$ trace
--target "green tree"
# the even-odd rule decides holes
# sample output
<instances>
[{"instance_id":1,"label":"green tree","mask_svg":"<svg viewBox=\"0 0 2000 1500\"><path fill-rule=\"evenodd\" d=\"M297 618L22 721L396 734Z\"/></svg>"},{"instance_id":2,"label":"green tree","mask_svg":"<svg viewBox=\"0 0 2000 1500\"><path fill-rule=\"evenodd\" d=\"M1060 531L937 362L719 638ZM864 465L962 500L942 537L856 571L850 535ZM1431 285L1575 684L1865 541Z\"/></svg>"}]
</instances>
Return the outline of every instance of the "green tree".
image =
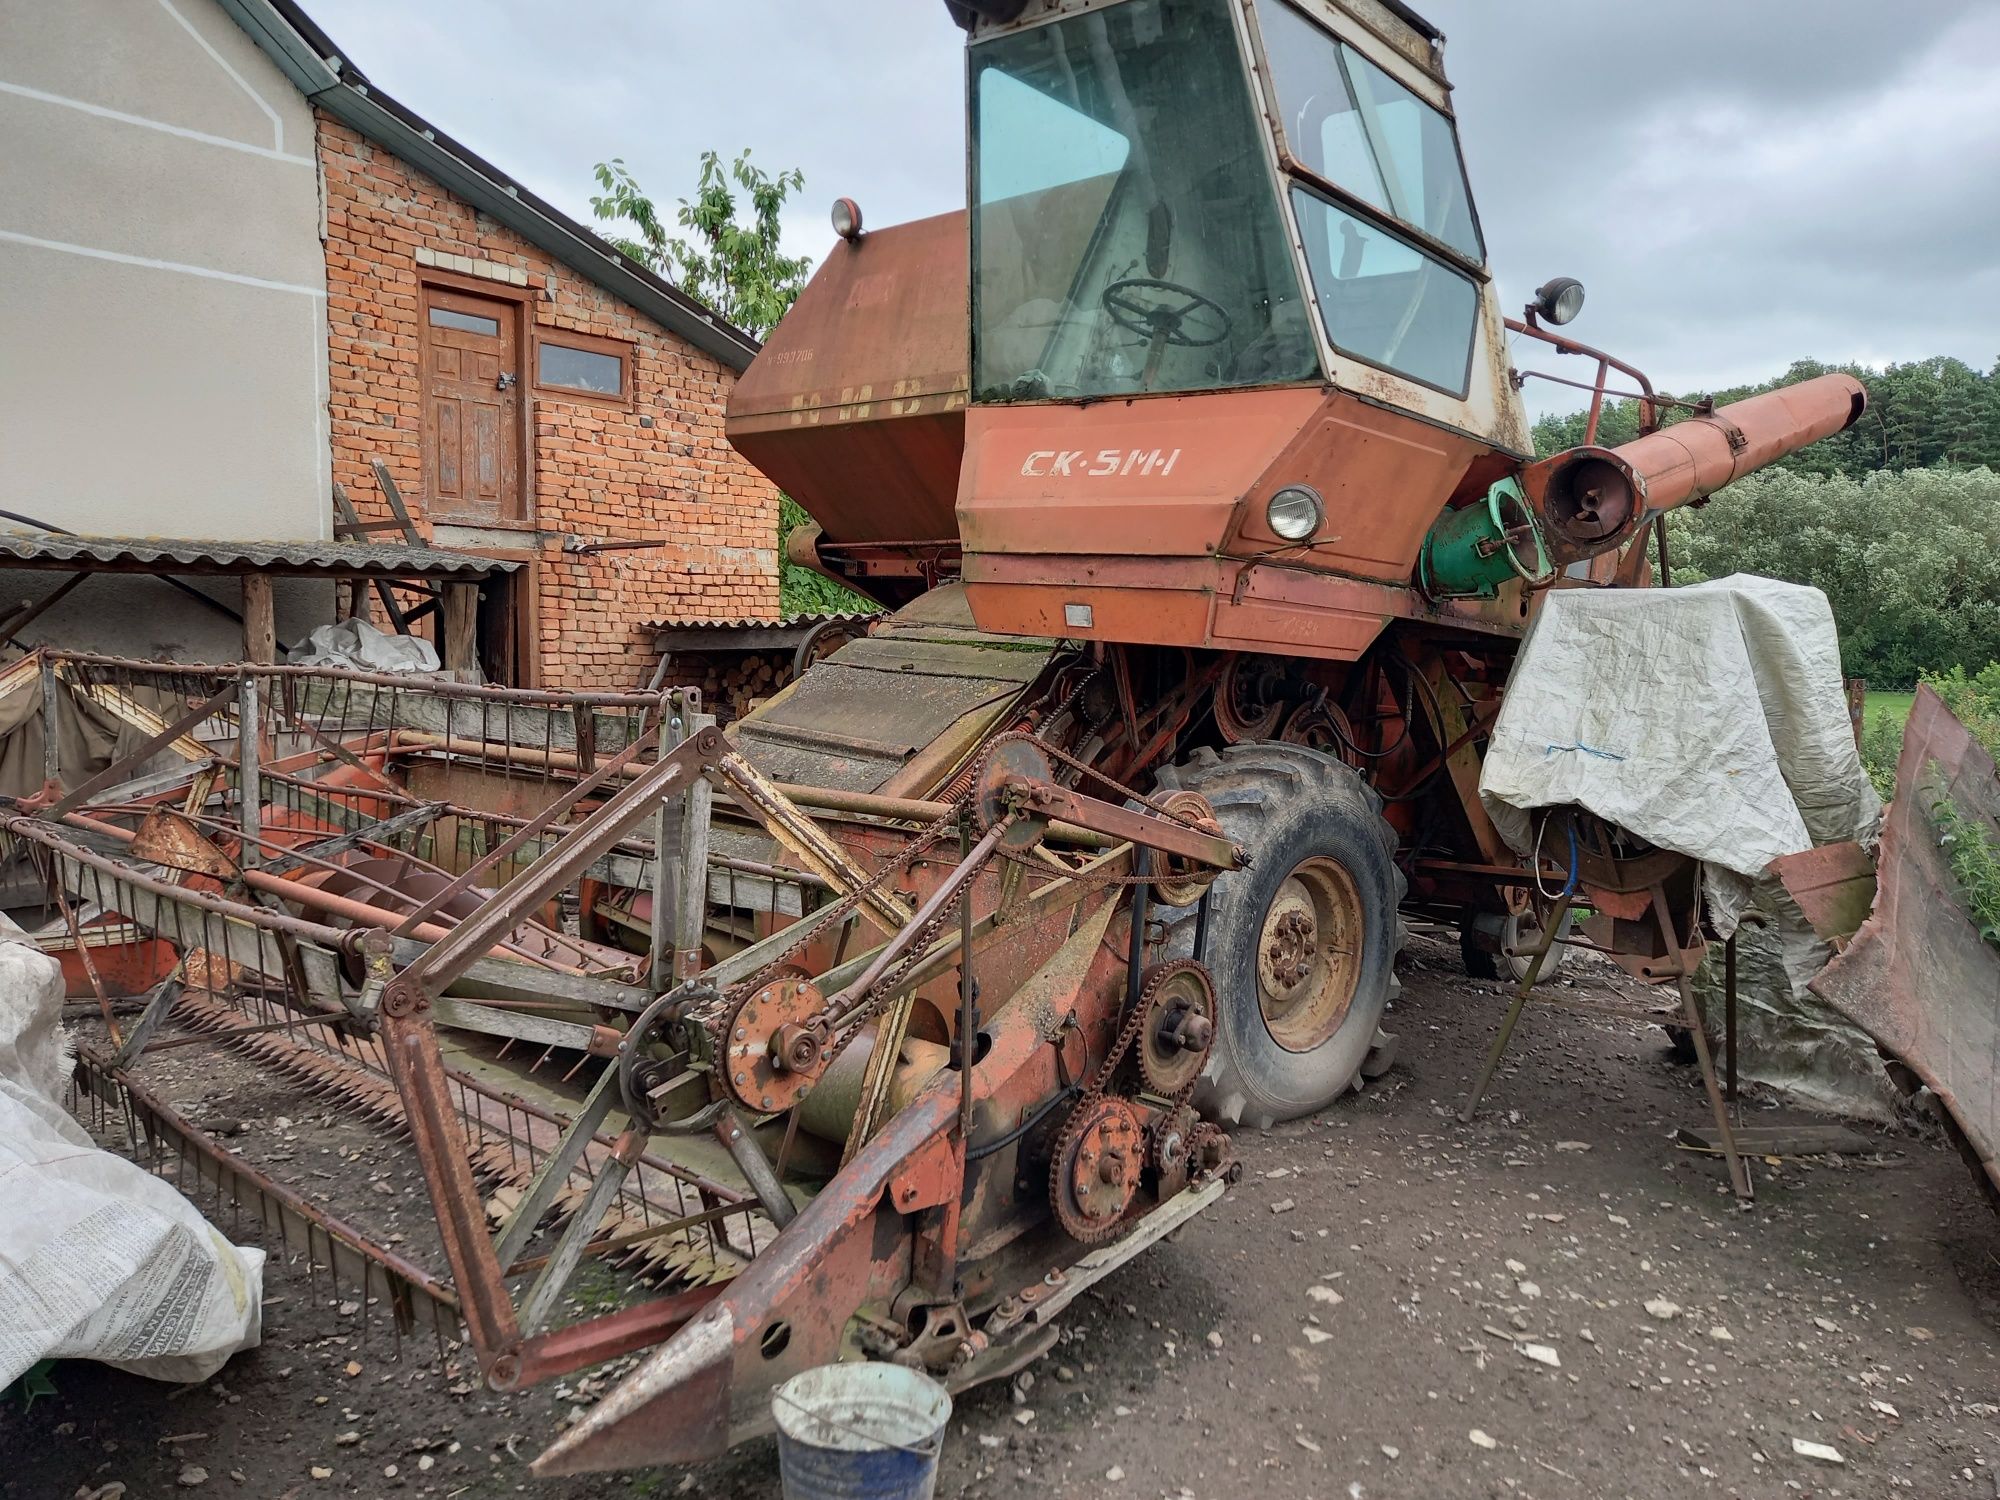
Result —
<instances>
[{"instance_id":1,"label":"green tree","mask_svg":"<svg viewBox=\"0 0 2000 1500\"><path fill-rule=\"evenodd\" d=\"M613 245L759 339L765 338L802 293L811 270L810 258L785 256L780 249L782 209L805 180L797 169L768 174L751 163L747 148L725 169L716 151L703 152L695 197L679 199L673 222L689 234L676 236L621 159L598 163L593 174L603 191L589 200L598 220L627 227L631 234L608 236ZM810 613L873 610L870 601L815 571L792 564L785 553L791 531L810 518L790 496L781 496L777 538L781 612L787 617ZM740 221L738 190L747 195L750 217Z\"/></svg>"},{"instance_id":2,"label":"green tree","mask_svg":"<svg viewBox=\"0 0 2000 1500\"><path fill-rule=\"evenodd\" d=\"M1704 506L1675 511L1668 520L1676 583L1745 572L1810 584L1827 593L1841 636L1845 670L1881 688L1908 688L1925 672L1978 671L2000 657L2000 475L1983 467L1878 472L1861 477L1767 469L1721 491Z\"/></svg>"},{"instance_id":3,"label":"green tree","mask_svg":"<svg viewBox=\"0 0 2000 1500\"><path fill-rule=\"evenodd\" d=\"M810 257L785 257L780 248L782 206L803 184L803 174L795 169L771 175L752 163L745 148L726 169L716 151L703 152L695 197L679 199L673 220L687 235L672 234L655 204L619 158L597 164L593 173L603 192L590 198L593 212L600 221L628 226L635 235L611 235L612 244L757 338L765 337L801 293L811 269ZM740 219L739 191L748 198L749 219Z\"/></svg>"},{"instance_id":4,"label":"green tree","mask_svg":"<svg viewBox=\"0 0 2000 1500\"><path fill-rule=\"evenodd\" d=\"M1684 394L1691 401L1708 395L1722 405L1836 370L1857 377L1870 392L1870 410L1856 426L1781 460L1777 467L1796 473L1858 477L1880 470L1903 470L1949 465L2000 467L2000 363L1984 373L1956 359L1940 357L1879 368L1854 365L1830 366L1811 360L1799 360L1778 378L1752 385ZM1540 418L1533 427L1537 450L1544 455L1583 443L1588 414L1580 411ZM1638 435L1638 407L1635 401L1608 401L1600 423L1599 442L1614 446ZM1664 426L1686 419L1688 411L1670 407L1663 412Z\"/></svg>"}]
</instances>

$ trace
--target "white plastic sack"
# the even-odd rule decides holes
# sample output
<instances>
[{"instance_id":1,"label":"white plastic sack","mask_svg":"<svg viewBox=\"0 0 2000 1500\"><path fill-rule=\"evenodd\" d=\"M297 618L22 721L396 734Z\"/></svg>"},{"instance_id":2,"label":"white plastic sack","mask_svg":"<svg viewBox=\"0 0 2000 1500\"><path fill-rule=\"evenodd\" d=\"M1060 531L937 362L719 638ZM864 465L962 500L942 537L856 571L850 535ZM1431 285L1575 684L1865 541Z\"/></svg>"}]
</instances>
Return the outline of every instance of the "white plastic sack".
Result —
<instances>
[{"instance_id":1,"label":"white plastic sack","mask_svg":"<svg viewBox=\"0 0 2000 1500\"><path fill-rule=\"evenodd\" d=\"M263 1250L231 1246L178 1191L127 1159L98 1148L62 1105L72 1061L60 1019L64 987L58 962L26 942L20 929L0 916L0 1389L43 1358L92 1357L129 1372L167 1381L202 1381L260 1338Z\"/></svg>"},{"instance_id":2,"label":"white plastic sack","mask_svg":"<svg viewBox=\"0 0 2000 1500\"><path fill-rule=\"evenodd\" d=\"M1559 589L1547 595L1513 668L1482 772L1480 798L1509 847L1528 855L1533 838L1532 808L1576 804L1656 845L1703 860L1718 930L1729 932L1753 882L1774 858L1832 841L1873 838L1882 807L1859 758L1847 713L1834 620L1824 595L1816 589L1745 575L1673 590Z\"/></svg>"},{"instance_id":3,"label":"white plastic sack","mask_svg":"<svg viewBox=\"0 0 2000 1500\"><path fill-rule=\"evenodd\" d=\"M290 664L392 673L425 673L438 671L441 662L433 645L423 638L383 632L366 621L351 619L314 628L305 641L288 654Z\"/></svg>"}]
</instances>

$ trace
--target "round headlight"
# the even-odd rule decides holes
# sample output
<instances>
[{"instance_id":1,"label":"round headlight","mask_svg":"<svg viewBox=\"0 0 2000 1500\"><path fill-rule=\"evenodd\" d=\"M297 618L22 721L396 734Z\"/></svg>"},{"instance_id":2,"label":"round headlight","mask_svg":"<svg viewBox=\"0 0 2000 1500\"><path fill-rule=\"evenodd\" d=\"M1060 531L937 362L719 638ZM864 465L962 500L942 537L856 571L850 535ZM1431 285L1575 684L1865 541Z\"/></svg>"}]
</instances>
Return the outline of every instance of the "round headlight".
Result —
<instances>
[{"instance_id":1,"label":"round headlight","mask_svg":"<svg viewBox=\"0 0 2000 1500\"><path fill-rule=\"evenodd\" d=\"M1275 535L1288 541L1306 541L1318 531L1324 518L1323 503L1315 490L1303 486L1290 486L1277 491L1267 504L1267 524Z\"/></svg>"},{"instance_id":2,"label":"round headlight","mask_svg":"<svg viewBox=\"0 0 2000 1500\"><path fill-rule=\"evenodd\" d=\"M853 198L841 197L835 200L831 211L832 227L841 238L852 241L860 238L863 231L862 213L858 204Z\"/></svg>"},{"instance_id":3,"label":"round headlight","mask_svg":"<svg viewBox=\"0 0 2000 1500\"><path fill-rule=\"evenodd\" d=\"M1556 326L1567 325L1581 313L1585 299L1585 290L1581 282L1572 277L1556 277L1536 290L1536 309L1545 320Z\"/></svg>"}]
</instances>

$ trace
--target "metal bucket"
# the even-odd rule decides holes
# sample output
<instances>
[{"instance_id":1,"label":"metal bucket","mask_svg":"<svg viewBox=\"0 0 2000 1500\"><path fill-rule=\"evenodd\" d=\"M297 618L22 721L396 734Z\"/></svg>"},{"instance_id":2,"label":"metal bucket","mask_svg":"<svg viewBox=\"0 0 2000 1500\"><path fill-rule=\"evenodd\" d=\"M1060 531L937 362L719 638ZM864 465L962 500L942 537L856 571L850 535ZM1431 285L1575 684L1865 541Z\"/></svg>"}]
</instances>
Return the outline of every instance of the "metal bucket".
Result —
<instances>
[{"instance_id":1,"label":"metal bucket","mask_svg":"<svg viewBox=\"0 0 2000 1500\"><path fill-rule=\"evenodd\" d=\"M782 1488L786 1500L931 1500L945 1430L953 1407L947 1390L923 1373L883 1362L851 1362L820 1367L791 1378L773 1392Z\"/></svg>"}]
</instances>

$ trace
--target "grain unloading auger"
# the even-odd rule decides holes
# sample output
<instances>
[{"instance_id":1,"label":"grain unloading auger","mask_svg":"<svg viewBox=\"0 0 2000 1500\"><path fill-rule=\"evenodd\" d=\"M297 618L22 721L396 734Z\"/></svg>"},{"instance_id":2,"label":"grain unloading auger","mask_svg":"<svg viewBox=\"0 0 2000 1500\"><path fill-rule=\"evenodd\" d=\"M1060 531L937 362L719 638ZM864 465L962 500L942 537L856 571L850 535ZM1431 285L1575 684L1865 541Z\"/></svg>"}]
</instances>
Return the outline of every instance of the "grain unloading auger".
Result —
<instances>
[{"instance_id":1,"label":"grain unloading auger","mask_svg":"<svg viewBox=\"0 0 2000 1500\"><path fill-rule=\"evenodd\" d=\"M729 953L640 1018L620 1054L634 1129L719 1130L781 1230L732 1283L537 1461L541 1473L707 1457L763 1422L771 1385L827 1358L900 1359L964 1385L1032 1359L1070 1297L1223 1190L1227 1127L1315 1111L1390 1060L1382 1022L1407 911L1460 925L1470 963L1517 956L1548 909L1541 878L1502 842L1476 796L1482 755L1521 636L1548 590L1651 585L1666 568L1664 514L1857 419L1864 392L1836 375L1659 427L1668 405L1636 371L1555 331L1578 311L1581 287L1551 281L1521 321L1502 316L1458 149L1438 34L1396 0L947 0L968 33L972 211L868 233L849 202L835 211L843 240L733 394L732 440L815 516L792 553L895 610L731 731L742 766L798 787L845 821L807 865L840 893L826 915ZM1508 334L1596 365L1590 444L1534 462ZM1700 947L1696 911L1619 883L1646 855L1611 839L1591 869L1638 966ZM1616 449L1595 446L1596 413L1616 369L1643 397L1644 435ZM782 1175L824 1182L794 1218ZM744 831L754 858L798 856Z\"/></svg>"}]
</instances>

